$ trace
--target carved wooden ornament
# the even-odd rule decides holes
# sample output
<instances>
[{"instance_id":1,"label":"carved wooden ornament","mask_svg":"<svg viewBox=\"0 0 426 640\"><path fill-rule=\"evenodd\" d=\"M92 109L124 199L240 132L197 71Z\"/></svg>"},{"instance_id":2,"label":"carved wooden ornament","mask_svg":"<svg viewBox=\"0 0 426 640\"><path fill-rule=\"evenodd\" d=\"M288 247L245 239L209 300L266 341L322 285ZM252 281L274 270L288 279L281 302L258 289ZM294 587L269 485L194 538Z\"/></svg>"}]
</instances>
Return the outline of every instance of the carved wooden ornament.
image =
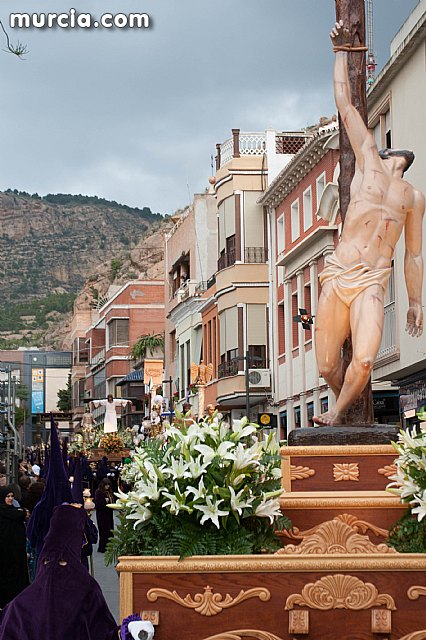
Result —
<instances>
[{"instance_id":1,"label":"carved wooden ornament","mask_svg":"<svg viewBox=\"0 0 426 640\"><path fill-rule=\"evenodd\" d=\"M251 640L285 640L269 632L258 630L247 629L245 630L225 631L213 636L209 636L208 638L204 638L204 640L243 640L243 638L248 638Z\"/></svg>"},{"instance_id":2,"label":"carved wooden ornament","mask_svg":"<svg viewBox=\"0 0 426 640\"><path fill-rule=\"evenodd\" d=\"M309 634L309 611L305 610L297 609L299 610L291 610L289 613L289 625L288 630L289 634L296 634L305 635Z\"/></svg>"},{"instance_id":3,"label":"carved wooden ornament","mask_svg":"<svg viewBox=\"0 0 426 640\"><path fill-rule=\"evenodd\" d=\"M166 589L160 588L152 588L147 593L147 600L154 603L159 598L164 598L170 600L183 607L192 609L203 616L213 616L221 613L223 609L227 609L251 598L258 597L261 601L265 602L269 600L271 596L270 591L265 588L253 588L246 591L242 590L234 599L229 593L223 598L222 594L218 593L214 594L210 586L205 586L203 594L197 593L193 598L189 593L183 598L175 591L172 592Z\"/></svg>"},{"instance_id":4,"label":"carved wooden ornament","mask_svg":"<svg viewBox=\"0 0 426 640\"><path fill-rule=\"evenodd\" d=\"M377 537L381 537L387 539L388 535L388 531L364 520L359 519L358 517L351 514L342 513L344 514L339 514L333 518L333 522L337 520L346 523L356 533L360 533L365 534L369 531L373 532ZM302 531L295 527L289 530L283 530L281 533L282 536L293 540L303 540L309 536L316 534L318 530L324 523L320 524L307 530ZM281 550L276 553L281 553Z\"/></svg>"},{"instance_id":5,"label":"carved wooden ornament","mask_svg":"<svg viewBox=\"0 0 426 640\"><path fill-rule=\"evenodd\" d=\"M424 586L411 586L407 591L407 595L410 600L416 600L421 596L426 596L426 587Z\"/></svg>"},{"instance_id":6,"label":"carved wooden ornament","mask_svg":"<svg viewBox=\"0 0 426 640\"><path fill-rule=\"evenodd\" d=\"M340 519L336 518L332 520L324 522L311 530L310 535L306 535L299 545L288 544L284 547L276 552L278 555L285 555L344 554L370 554L397 553L396 550L384 543L376 545L369 539L367 535L362 535L356 532L356 529Z\"/></svg>"},{"instance_id":7,"label":"carved wooden ornament","mask_svg":"<svg viewBox=\"0 0 426 640\"><path fill-rule=\"evenodd\" d=\"M411 633L399 639L402 640L426 640L426 628L425 630L421 630L414 632Z\"/></svg>"},{"instance_id":8,"label":"carved wooden ornament","mask_svg":"<svg viewBox=\"0 0 426 640\"><path fill-rule=\"evenodd\" d=\"M391 465L387 465L382 468L378 468L378 473L385 476L385 477L389 477L395 474L397 470L396 465L397 464L393 464Z\"/></svg>"},{"instance_id":9,"label":"carved wooden ornament","mask_svg":"<svg viewBox=\"0 0 426 640\"><path fill-rule=\"evenodd\" d=\"M308 467L304 466L290 465L290 476L291 480L302 480L315 475L316 471Z\"/></svg>"},{"instance_id":10,"label":"carved wooden ornament","mask_svg":"<svg viewBox=\"0 0 426 640\"><path fill-rule=\"evenodd\" d=\"M383 609L372 609L371 614L371 633L390 633L392 629L392 615L390 610L381 608Z\"/></svg>"},{"instance_id":11,"label":"carved wooden ornament","mask_svg":"<svg viewBox=\"0 0 426 640\"><path fill-rule=\"evenodd\" d=\"M359 481L359 467L358 463L333 463L333 477L336 482L343 481Z\"/></svg>"},{"instance_id":12,"label":"carved wooden ornament","mask_svg":"<svg viewBox=\"0 0 426 640\"><path fill-rule=\"evenodd\" d=\"M379 594L377 588L371 583L366 583L354 576L339 574L324 577L313 583L308 583L303 588L301 594L292 594L287 598L285 609L290 611L295 605L304 606L314 609L326 610L337 609L362 610L383 605L388 609L392 610L396 609L392 596L385 594Z\"/></svg>"}]
</instances>

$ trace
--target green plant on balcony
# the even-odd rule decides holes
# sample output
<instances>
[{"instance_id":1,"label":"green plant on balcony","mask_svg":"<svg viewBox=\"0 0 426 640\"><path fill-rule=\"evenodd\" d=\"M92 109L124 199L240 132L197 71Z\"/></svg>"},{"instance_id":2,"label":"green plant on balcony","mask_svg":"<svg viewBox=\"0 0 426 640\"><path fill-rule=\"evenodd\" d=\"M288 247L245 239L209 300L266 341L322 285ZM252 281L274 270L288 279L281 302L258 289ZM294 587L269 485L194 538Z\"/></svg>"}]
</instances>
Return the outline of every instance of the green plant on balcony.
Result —
<instances>
[{"instance_id":1,"label":"green plant on balcony","mask_svg":"<svg viewBox=\"0 0 426 640\"><path fill-rule=\"evenodd\" d=\"M152 352L158 349L164 350L164 334L159 333L155 334L147 334L140 336L133 346L131 354L133 359L137 360L141 360L145 358L148 351Z\"/></svg>"}]
</instances>

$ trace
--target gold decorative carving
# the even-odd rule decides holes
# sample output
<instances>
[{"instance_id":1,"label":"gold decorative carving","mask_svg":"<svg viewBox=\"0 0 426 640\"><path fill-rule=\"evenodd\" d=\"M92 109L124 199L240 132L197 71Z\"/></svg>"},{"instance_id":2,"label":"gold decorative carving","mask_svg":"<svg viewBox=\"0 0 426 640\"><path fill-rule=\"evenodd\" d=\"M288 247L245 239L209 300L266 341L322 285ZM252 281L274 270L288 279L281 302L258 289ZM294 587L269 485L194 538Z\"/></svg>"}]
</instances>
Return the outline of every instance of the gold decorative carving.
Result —
<instances>
[{"instance_id":1,"label":"gold decorative carving","mask_svg":"<svg viewBox=\"0 0 426 640\"><path fill-rule=\"evenodd\" d=\"M426 640L426 630L421 630L414 632L407 635L399 639L402 640Z\"/></svg>"},{"instance_id":2,"label":"gold decorative carving","mask_svg":"<svg viewBox=\"0 0 426 640\"><path fill-rule=\"evenodd\" d=\"M390 610L386 609L372 609L371 614L371 633L390 633L392 629L392 615Z\"/></svg>"},{"instance_id":3,"label":"gold decorative carving","mask_svg":"<svg viewBox=\"0 0 426 640\"><path fill-rule=\"evenodd\" d=\"M291 465L290 470L291 468L290 474L291 480L302 480L314 476L316 472L315 470L305 466L301 466Z\"/></svg>"},{"instance_id":4,"label":"gold decorative carving","mask_svg":"<svg viewBox=\"0 0 426 640\"><path fill-rule=\"evenodd\" d=\"M344 481L359 481L359 463L333 463L333 475L335 482Z\"/></svg>"},{"instance_id":5,"label":"gold decorative carving","mask_svg":"<svg viewBox=\"0 0 426 640\"><path fill-rule=\"evenodd\" d=\"M288 572L292 571L303 572L358 571L366 571L370 570L379 571L426 571L426 554L398 554L370 554L366 556L362 554L347 555L309 556L275 555L229 556L196 556L180 561L178 557L164 557L148 556L122 557L117 568L120 573L132 580L132 573L147 574L165 573L174 574L196 574L232 572L241 573L276 572ZM131 611L125 614L130 615Z\"/></svg>"},{"instance_id":6,"label":"gold decorative carving","mask_svg":"<svg viewBox=\"0 0 426 640\"><path fill-rule=\"evenodd\" d=\"M263 588L253 588L246 591L242 590L234 599L230 594L226 594L225 598L219 593L213 593L211 586L205 586L203 594L197 593L193 598L189 593L183 598L175 591L172 592L166 589L160 588L152 588L147 593L147 600L154 603L159 598L164 598L172 601L183 607L195 610L199 615L211 617L220 613L224 610L237 605L246 600L257 597L264 602L268 601L271 597L270 590Z\"/></svg>"},{"instance_id":7,"label":"gold decorative carving","mask_svg":"<svg viewBox=\"0 0 426 640\"><path fill-rule=\"evenodd\" d=\"M218 634L204 639L205 640L241 640L244 638L248 638L258 640L285 640L269 632L258 630L246 629L248 630L238 630L232 631L222 632Z\"/></svg>"},{"instance_id":8,"label":"gold decorative carving","mask_svg":"<svg viewBox=\"0 0 426 640\"><path fill-rule=\"evenodd\" d=\"M300 609L295 610L291 610L289 613L289 623L288 630L289 634L298 634L305 635L309 634L309 611Z\"/></svg>"},{"instance_id":9,"label":"gold decorative carving","mask_svg":"<svg viewBox=\"0 0 426 640\"><path fill-rule=\"evenodd\" d=\"M388 530L376 526L366 521L362 520L351 514L339 514L333 518L333 521L338 520L347 524L357 533L365 534L369 531L373 532L378 537L382 537L387 540L388 534ZM283 530L280 534L284 537L294 540L301 540L316 533L318 529L321 525L317 525L309 530L300 531L297 527L294 527L290 530Z\"/></svg>"},{"instance_id":10,"label":"gold decorative carving","mask_svg":"<svg viewBox=\"0 0 426 640\"><path fill-rule=\"evenodd\" d=\"M411 586L407 591L407 595L410 600L416 600L421 596L426 596L426 587L424 586Z\"/></svg>"},{"instance_id":11,"label":"gold decorative carving","mask_svg":"<svg viewBox=\"0 0 426 640\"><path fill-rule=\"evenodd\" d=\"M389 547L384 543L376 545L369 539L367 535L361 535L349 524L337 518L323 523L312 529L310 534L303 537L302 542L298 545L289 544L275 553L280 554L307 555L312 554L376 554L397 553L395 549Z\"/></svg>"},{"instance_id":12,"label":"gold decorative carving","mask_svg":"<svg viewBox=\"0 0 426 640\"><path fill-rule=\"evenodd\" d=\"M335 609L362 610L382 605L391 610L396 609L392 596L385 594L379 594L377 588L371 583L366 583L354 576L339 574L326 576L313 583L306 584L303 588L301 594L292 594L287 598L285 609L290 611L295 605L304 606L314 609L328 610Z\"/></svg>"},{"instance_id":13,"label":"gold decorative carving","mask_svg":"<svg viewBox=\"0 0 426 640\"><path fill-rule=\"evenodd\" d=\"M280 505L283 510L290 509L300 509L304 511L308 509L336 508L341 509L361 509L372 507L376 509L383 509L395 508L401 510L401 515L406 509L406 504L402 503L400 497L391 494L385 491L333 491L316 492L299 491L291 493L283 493L280 499Z\"/></svg>"},{"instance_id":14,"label":"gold decorative carving","mask_svg":"<svg viewBox=\"0 0 426 640\"><path fill-rule=\"evenodd\" d=\"M387 477L389 477L395 474L397 469L396 468L396 464L391 464L393 465L387 465L382 468L378 468L378 473Z\"/></svg>"},{"instance_id":15,"label":"gold decorative carving","mask_svg":"<svg viewBox=\"0 0 426 640\"><path fill-rule=\"evenodd\" d=\"M143 610L140 614L142 621L147 621L151 622L153 626L158 626L159 624L159 613L161 613L157 610Z\"/></svg>"},{"instance_id":16,"label":"gold decorative carving","mask_svg":"<svg viewBox=\"0 0 426 640\"><path fill-rule=\"evenodd\" d=\"M392 445L325 445L309 446L308 450L305 446L286 446L280 448L280 453L281 457L288 456L294 457L299 456L306 458L319 457L317 456L333 457L337 456L341 457L356 456L388 455L395 459L395 450Z\"/></svg>"}]
</instances>

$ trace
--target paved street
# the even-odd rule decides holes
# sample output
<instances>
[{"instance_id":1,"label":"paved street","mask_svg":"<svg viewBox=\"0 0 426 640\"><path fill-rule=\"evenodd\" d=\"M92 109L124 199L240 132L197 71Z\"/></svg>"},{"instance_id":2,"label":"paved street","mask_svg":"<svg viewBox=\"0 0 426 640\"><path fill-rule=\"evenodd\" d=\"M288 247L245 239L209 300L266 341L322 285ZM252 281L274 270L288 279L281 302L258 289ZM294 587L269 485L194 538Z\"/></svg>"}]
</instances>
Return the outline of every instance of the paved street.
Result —
<instances>
[{"instance_id":1,"label":"paved street","mask_svg":"<svg viewBox=\"0 0 426 640\"><path fill-rule=\"evenodd\" d=\"M119 579L118 574L113 566L106 567L104 561L105 555L97 552L97 546L96 544L93 555L94 567L94 577L100 585L111 612L118 624L119 622Z\"/></svg>"}]
</instances>

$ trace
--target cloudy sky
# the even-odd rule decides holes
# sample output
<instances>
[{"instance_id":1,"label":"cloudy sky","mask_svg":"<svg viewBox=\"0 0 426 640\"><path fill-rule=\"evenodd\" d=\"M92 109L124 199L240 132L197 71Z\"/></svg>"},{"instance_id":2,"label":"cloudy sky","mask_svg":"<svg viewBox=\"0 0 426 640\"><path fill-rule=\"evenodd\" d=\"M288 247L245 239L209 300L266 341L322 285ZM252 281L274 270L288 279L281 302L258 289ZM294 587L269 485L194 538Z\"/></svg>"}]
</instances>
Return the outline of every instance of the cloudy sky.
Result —
<instances>
[{"instance_id":1,"label":"cloudy sky","mask_svg":"<svg viewBox=\"0 0 426 640\"><path fill-rule=\"evenodd\" d=\"M216 144L228 138L233 127L246 131L263 131L270 126L280 130L292 130L317 122L321 115L331 115L335 111L332 93L332 56L328 36L334 17L334 0L106 0L10 0L3 0L0 17L7 26L10 12L68 12L72 8L98 17L105 13L146 12L152 20L150 29L9 29L11 42L22 41L30 50L24 61L0 51L1 100L0 105L1 150L0 155L0 189L15 188L43 195L50 192L93 194L134 206L149 206L154 212L168 213L188 203L193 192L204 190L211 172L210 159ZM379 69L388 61L390 41L419 0L374 0L375 46Z\"/></svg>"}]
</instances>

